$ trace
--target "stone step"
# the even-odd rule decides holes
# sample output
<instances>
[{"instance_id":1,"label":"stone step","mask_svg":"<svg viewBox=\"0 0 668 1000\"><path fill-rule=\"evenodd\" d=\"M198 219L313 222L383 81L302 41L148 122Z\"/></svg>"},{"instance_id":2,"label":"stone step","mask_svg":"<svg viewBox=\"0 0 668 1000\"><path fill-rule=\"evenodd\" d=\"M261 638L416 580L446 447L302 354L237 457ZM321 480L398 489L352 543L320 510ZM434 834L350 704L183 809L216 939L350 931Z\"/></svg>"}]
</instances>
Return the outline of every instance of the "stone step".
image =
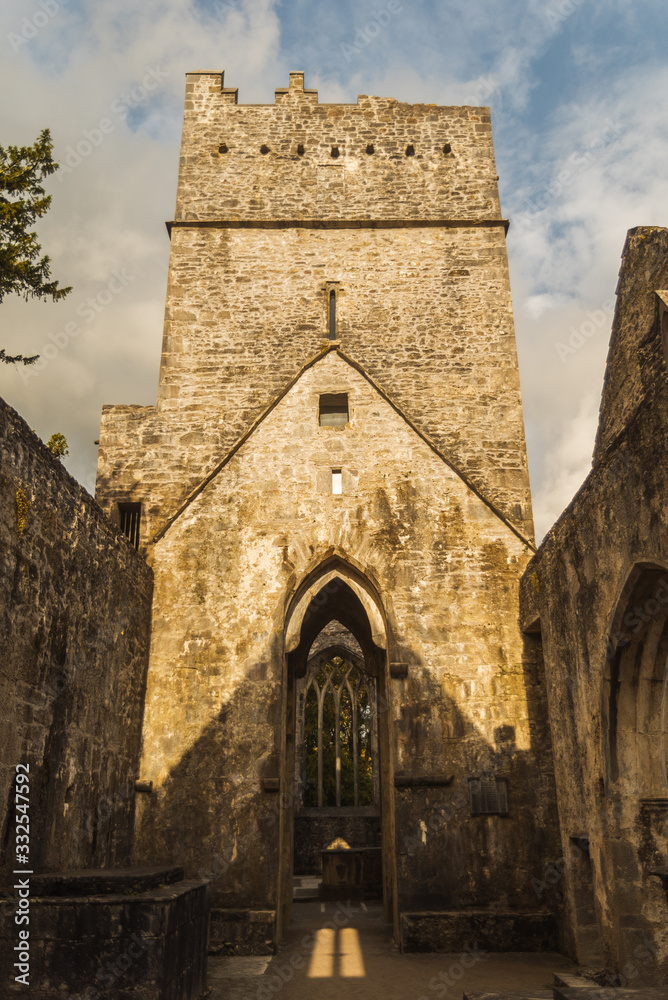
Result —
<instances>
[{"instance_id":1,"label":"stone step","mask_svg":"<svg viewBox=\"0 0 668 1000\"><path fill-rule=\"evenodd\" d=\"M594 984L592 980L580 975L572 973L560 972L553 974L554 985L558 987L577 988L591 988Z\"/></svg>"},{"instance_id":2,"label":"stone step","mask_svg":"<svg viewBox=\"0 0 668 1000\"><path fill-rule=\"evenodd\" d=\"M463 1000L553 1000L553 995L552 990L529 989L517 991L489 991L469 990L463 991Z\"/></svg>"},{"instance_id":3,"label":"stone step","mask_svg":"<svg viewBox=\"0 0 668 1000\"><path fill-rule=\"evenodd\" d=\"M599 986L592 981L588 981L578 976L559 973L554 979L577 981L578 986L555 985L552 990L488 991L468 990L463 992L463 1000L668 1000L668 987L641 987L629 989L622 989Z\"/></svg>"},{"instance_id":4,"label":"stone step","mask_svg":"<svg viewBox=\"0 0 668 1000\"><path fill-rule=\"evenodd\" d=\"M183 867L150 866L119 869L86 869L64 872L35 875L30 878L30 889L32 897L73 897L121 894L137 894L182 881L184 877Z\"/></svg>"},{"instance_id":5,"label":"stone step","mask_svg":"<svg viewBox=\"0 0 668 1000\"><path fill-rule=\"evenodd\" d=\"M619 988L607 986L600 986L592 982L586 986L571 987L565 986L555 986L553 992L554 1000L668 1000L668 987L653 987Z\"/></svg>"}]
</instances>

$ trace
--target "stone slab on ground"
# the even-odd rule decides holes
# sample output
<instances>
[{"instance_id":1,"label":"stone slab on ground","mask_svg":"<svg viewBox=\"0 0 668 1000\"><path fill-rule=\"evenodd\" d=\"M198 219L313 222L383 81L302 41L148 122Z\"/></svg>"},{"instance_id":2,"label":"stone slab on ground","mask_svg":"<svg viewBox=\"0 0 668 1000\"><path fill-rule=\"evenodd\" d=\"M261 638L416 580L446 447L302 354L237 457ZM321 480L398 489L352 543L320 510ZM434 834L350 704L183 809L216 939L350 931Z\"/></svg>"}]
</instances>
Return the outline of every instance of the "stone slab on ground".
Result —
<instances>
[{"instance_id":1,"label":"stone slab on ground","mask_svg":"<svg viewBox=\"0 0 668 1000\"><path fill-rule=\"evenodd\" d=\"M463 992L463 1000L553 1000L553 995L551 990L542 990L510 991L496 992L471 990Z\"/></svg>"},{"instance_id":2,"label":"stone slab on ground","mask_svg":"<svg viewBox=\"0 0 668 1000\"><path fill-rule=\"evenodd\" d=\"M141 868L107 869L88 869L32 876L30 880L30 888L32 897L61 897L96 896L110 894L138 893L160 888L183 880L184 872L182 867L149 866Z\"/></svg>"},{"instance_id":3,"label":"stone slab on ground","mask_svg":"<svg viewBox=\"0 0 668 1000\"><path fill-rule=\"evenodd\" d=\"M593 980L585 978L584 976L579 974L559 973L554 973L554 986L560 987L575 988L581 987L586 988L591 987Z\"/></svg>"},{"instance_id":4,"label":"stone slab on ground","mask_svg":"<svg viewBox=\"0 0 668 1000\"><path fill-rule=\"evenodd\" d=\"M590 986L570 987L554 986L554 1000L668 1000L668 986L628 988L620 988L608 986L600 986L593 982Z\"/></svg>"}]
</instances>

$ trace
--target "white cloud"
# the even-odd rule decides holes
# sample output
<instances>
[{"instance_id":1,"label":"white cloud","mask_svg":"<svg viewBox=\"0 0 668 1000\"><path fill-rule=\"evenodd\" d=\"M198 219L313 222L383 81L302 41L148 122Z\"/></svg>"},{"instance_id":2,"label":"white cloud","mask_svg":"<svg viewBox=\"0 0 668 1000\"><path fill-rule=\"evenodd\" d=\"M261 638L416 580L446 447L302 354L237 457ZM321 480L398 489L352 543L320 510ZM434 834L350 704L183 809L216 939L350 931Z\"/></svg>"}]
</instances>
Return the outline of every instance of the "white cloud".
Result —
<instances>
[{"instance_id":1,"label":"white cloud","mask_svg":"<svg viewBox=\"0 0 668 1000\"><path fill-rule=\"evenodd\" d=\"M565 419L557 431L555 443L544 454L542 483L533 497L534 514L537 539L541 539L550 526L554 523L575 494L590 471L594 441L598 417L599 400L596 393L592 393L582 401L576 415Z\"/></svg>"}]
</instances>

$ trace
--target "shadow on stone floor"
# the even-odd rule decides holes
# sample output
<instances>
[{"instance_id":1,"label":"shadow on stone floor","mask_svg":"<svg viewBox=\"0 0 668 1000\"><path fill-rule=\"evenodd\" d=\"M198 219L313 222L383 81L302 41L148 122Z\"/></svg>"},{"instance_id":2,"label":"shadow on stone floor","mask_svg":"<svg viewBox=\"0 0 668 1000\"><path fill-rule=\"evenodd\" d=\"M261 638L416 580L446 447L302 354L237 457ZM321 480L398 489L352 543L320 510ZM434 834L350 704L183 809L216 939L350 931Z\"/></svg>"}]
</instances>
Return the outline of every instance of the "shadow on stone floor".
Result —
<instances>
[{"instance_id":1,"label":"shadow on stone floor","mask_svg":"<svg viewBox=\"0 0 668 1000\"><path fill-rule=\"evenodd\" d=\"M545 1000L552 997L553 973L575 971L573 963L558 953L485 953L477 941L471 941L463 954L399 954L380 904L352 904L328 902L296 904L294 908L294 918L276 955L272 957L229 957L209 958L209 1000L306 1000L317 996L318 1000L377 998L393 1000L460 1000L464 990L514 991L531 990L537 997L545 990Z\"/></svg>"}]
</instances>

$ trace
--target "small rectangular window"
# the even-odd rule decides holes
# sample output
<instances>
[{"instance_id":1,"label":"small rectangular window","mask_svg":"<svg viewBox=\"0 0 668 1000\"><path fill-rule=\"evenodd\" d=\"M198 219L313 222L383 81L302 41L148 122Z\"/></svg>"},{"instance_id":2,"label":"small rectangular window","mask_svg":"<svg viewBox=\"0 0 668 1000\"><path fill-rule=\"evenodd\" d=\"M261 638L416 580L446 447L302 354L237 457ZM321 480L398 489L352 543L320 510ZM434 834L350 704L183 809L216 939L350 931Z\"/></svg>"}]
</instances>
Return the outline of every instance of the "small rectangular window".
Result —
<instances>
[{"instance_id":1,"label":"small rectangular window","mask_svg":"<svg viewBox=\"0 0 668 1000\"><path fill-rule=\"evenodd\" d=\"M320 396L319 403L319 422L320 426L324 426L345 427L349 419L348 396L345 392L340 394L324 394Z\"/></svg>"},{"instance_id":2,"label":"small rectangular window","mask_svg":"<svg viewBox=\"0 0 668 1000\"><path fill-rule=\"evenodd\" d=\"M119 503L120 526L121 530L127 537L131 543L135 548L139 548L141 511L141 503Z\"/></svg>"},{"instance_id":3,"label":"small rectangular window","mask_svg":"<svg viewBox=\"0 0 668 1000\"><path fill-rule=\"evenodd\" d=\"M479 779L469 779L470 806L472 815L480 815L491 814L508 815L507 782L492 775L484 775Z\"/></svg>"},{"instance_id":4,"label":"small rectangular window","mask_svg":"<svg viewBox=\"0 0 668 1000\"><path fill-rule=\"evenodd\" d=\"M332 495L342 495L342 469L333 469L332 472Z\"/></svg>"}]
</instances>

